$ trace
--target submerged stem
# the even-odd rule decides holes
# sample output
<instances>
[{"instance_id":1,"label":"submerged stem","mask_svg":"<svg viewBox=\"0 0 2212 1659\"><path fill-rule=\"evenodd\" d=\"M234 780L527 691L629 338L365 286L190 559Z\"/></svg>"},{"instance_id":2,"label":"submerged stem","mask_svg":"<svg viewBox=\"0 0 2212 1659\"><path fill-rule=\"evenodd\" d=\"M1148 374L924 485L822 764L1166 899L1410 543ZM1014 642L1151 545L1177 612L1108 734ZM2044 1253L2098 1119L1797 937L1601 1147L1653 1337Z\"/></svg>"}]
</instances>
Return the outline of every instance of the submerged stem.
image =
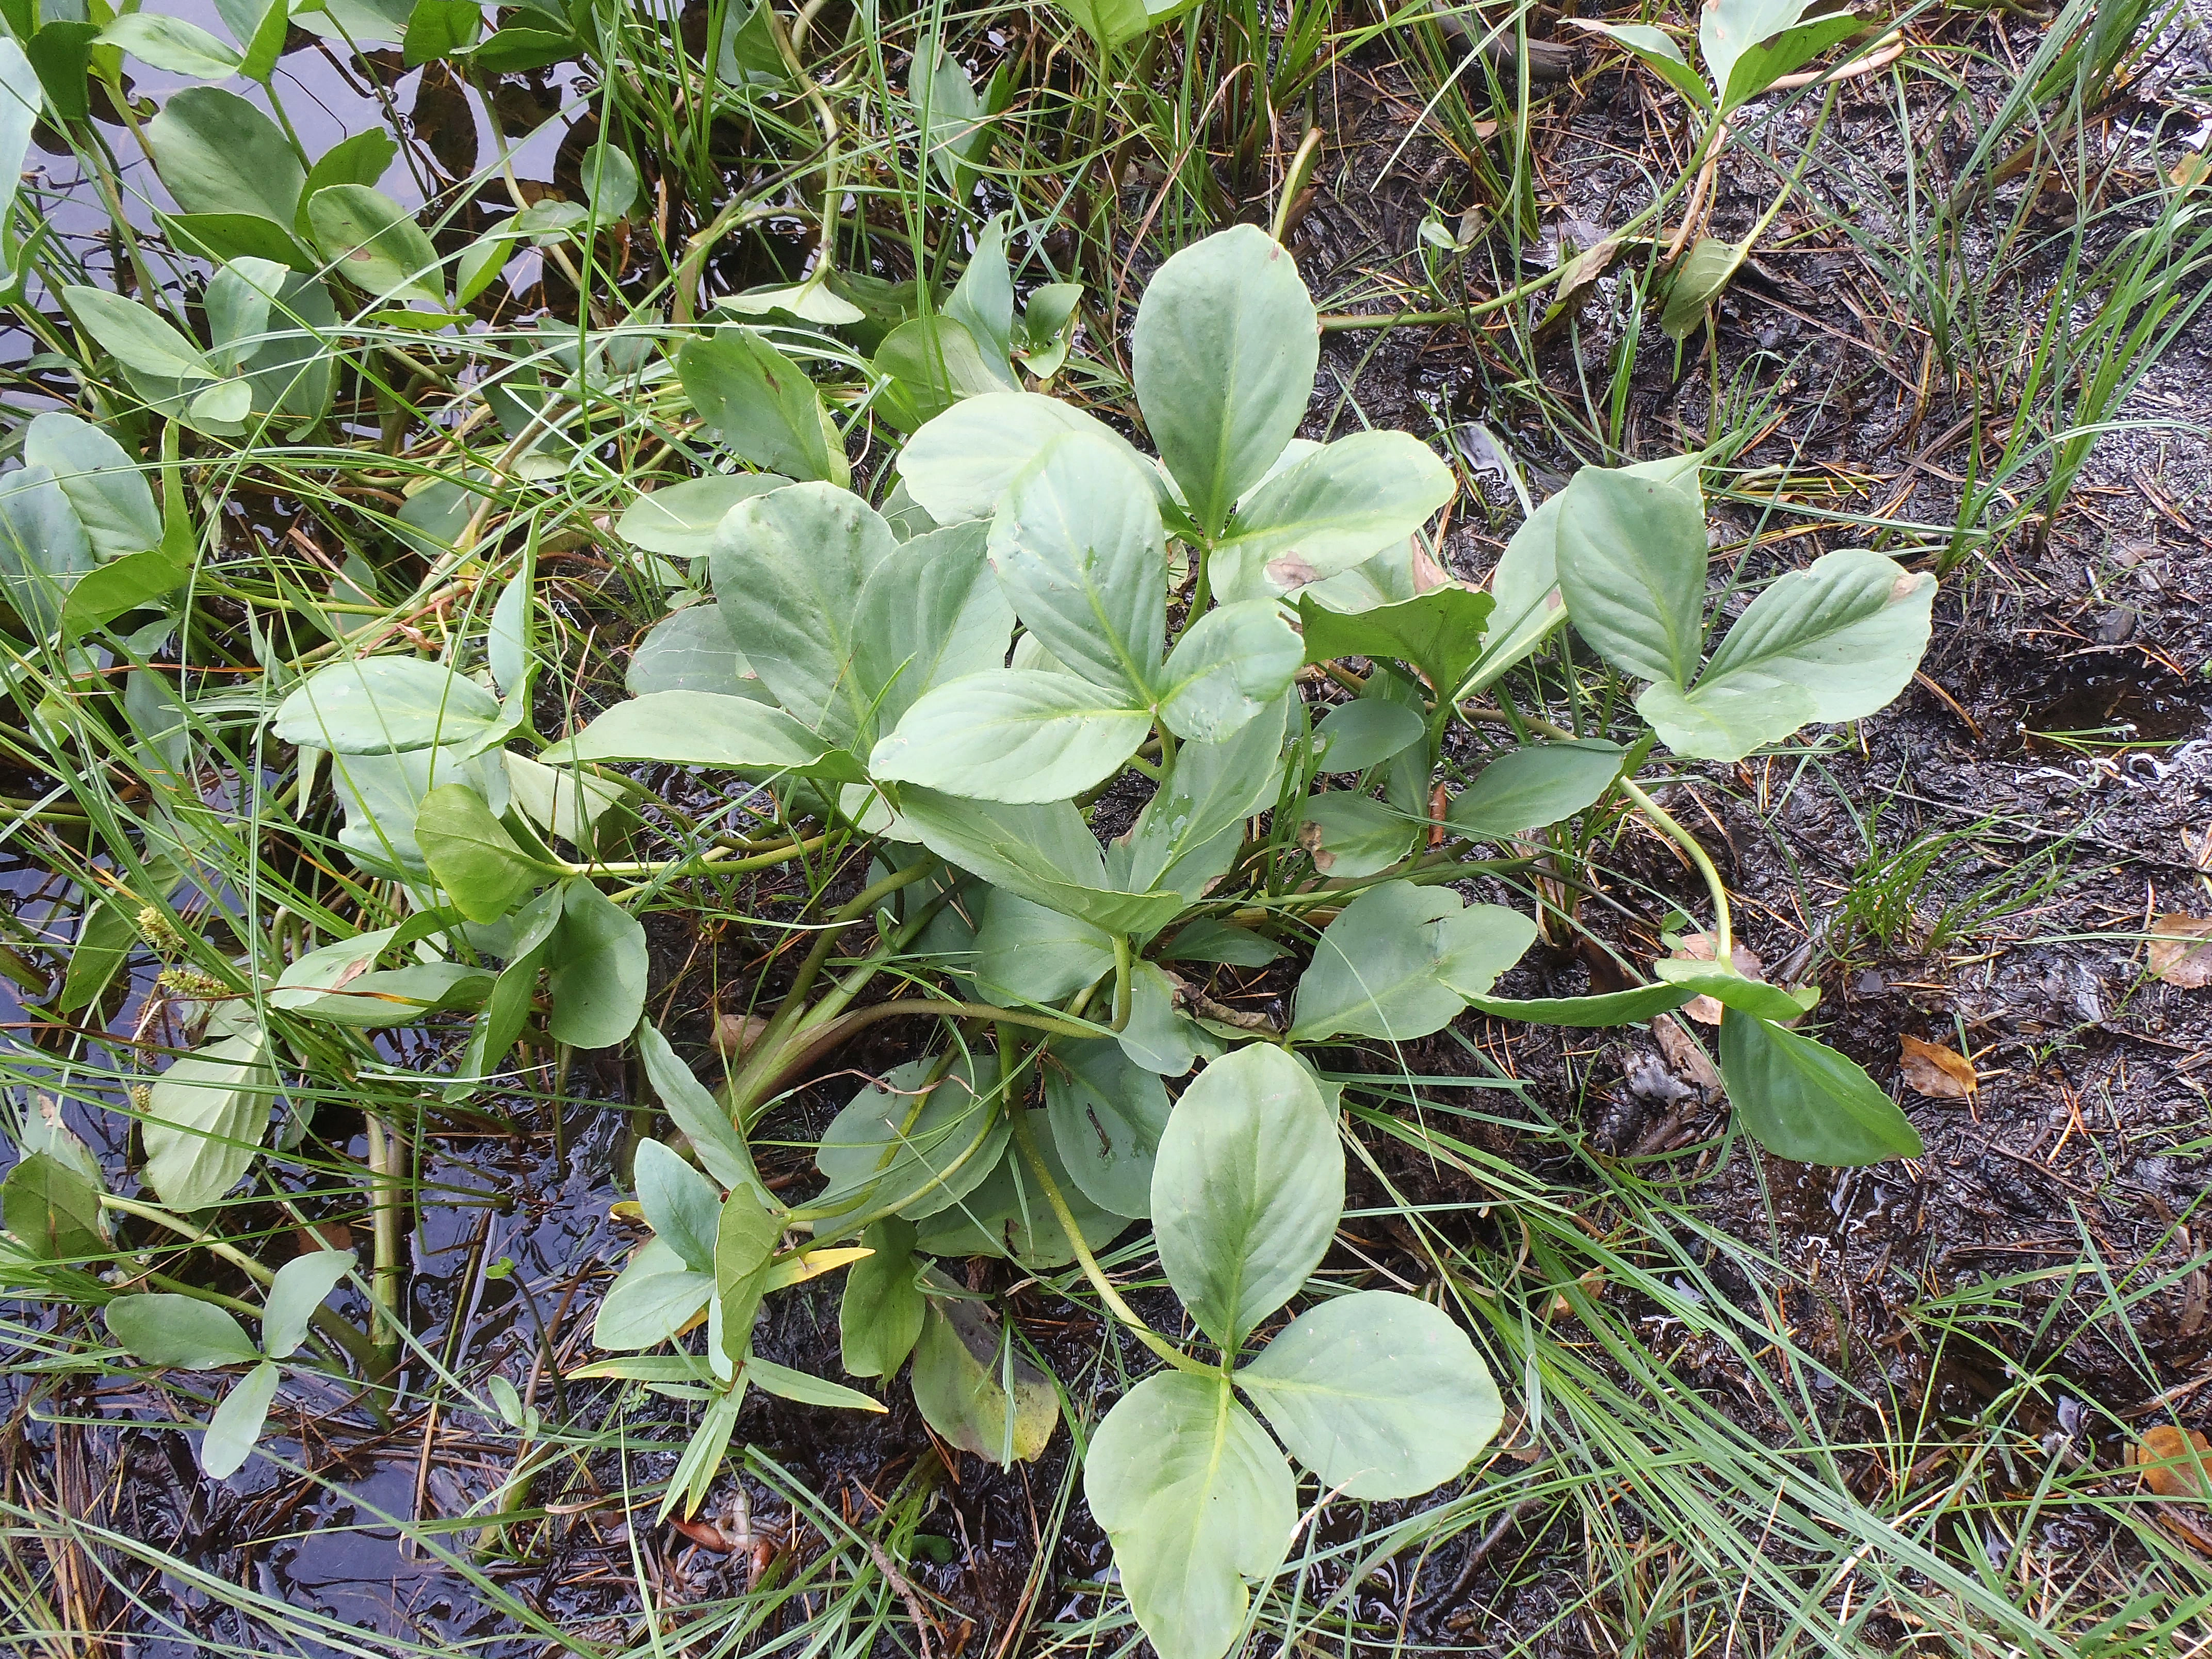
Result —
<instances>
[{"instance_id":1,"label":"submerged stem","mask_svg":"<svg viewBox=\"0 0 2212 1659\"><path fill-rule=\"evenodd\" d=\"M398 1294L400 1197L395 1158L396 1139L381 1119L373 1113L365 1115L368 1162L372 1179L371 1192L374 1261L371 1279L372 1300L375 1312L374 1337L380 1370L387 1376L397 1362L399 1342Z\"/></svg>"}]
</instances>

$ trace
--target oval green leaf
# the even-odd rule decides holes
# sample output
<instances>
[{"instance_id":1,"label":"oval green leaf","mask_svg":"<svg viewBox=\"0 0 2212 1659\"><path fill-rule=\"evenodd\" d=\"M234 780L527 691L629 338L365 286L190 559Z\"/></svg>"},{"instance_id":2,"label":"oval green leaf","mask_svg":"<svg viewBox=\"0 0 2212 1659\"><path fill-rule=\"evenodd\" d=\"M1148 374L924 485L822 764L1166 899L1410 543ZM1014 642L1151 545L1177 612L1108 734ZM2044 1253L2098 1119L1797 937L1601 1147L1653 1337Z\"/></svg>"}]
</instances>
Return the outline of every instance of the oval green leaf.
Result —
<instances>
[{"instance_id":1,"label":"oval green leaf","mask_svg":"<svg viewBox=\"0 0 2212 1659\"><path fill-rule=\"evenodd\" d=\"M1143 1219L1152 1213L1152 1177L1171 1107L1160 1074L1130 1060L1119 1043L1109 1041L1064 1040L1053 1044L1045 1074L1046 1097L1054 1145L1071 1179L1093 1205L1115 1214Z\"/></svg>"},{"instance_id":2,"label":"oval green leaf","mask_svg":"<svg viewBox=\"0 0 2212 1659\"><path fill-rule=\"evenodd\" d=\"M1126 689L1105 690L1066 673L1003 668L962 677L927 693L905 713L896 731L874 745L868 769L878 778L908 782L969 798L1018 804L1054 802L1074 796L1115 775L1143 742L1152 727L1148 709L1127 707Z\"/></svg>"},{"instance_id":3,"label":"oval green leaf","mask_svg":"<svg viewBox=\"0 0 2212 1659\"><path fill-rule=\"evenodd\" d=\"M1445 816L1450 828L1474 841L1491 841L1552 825L1592 805L1618 777L1626 757L1625 749L1602 741L1562 741L1535 744L1503 755L1487 763L1470 786L1454 799Z\"/></svg>"},{"instance_id":4,"label":"oval green leaf","mask_svg":"<svg viewBox=\"0 0 2212 1659\"><path fill-rule=\"evenodd\" d=\"M306 171L290 141L268 115L237 94L214 88L193 88L173 94L146 127L146 137L163 183L185 214L251 215L289 230L298 213Z\"/></svg>"},{"instance_id":5,"label":"oval green leaf","mask_svg":"<svg viewBox=\"0 0 2212 1659\"><path fill-rule=\"evenodd\" d=\"M354 1252L325 1249L309 1252L292 1259L279 1268L266 1296L262 1317L263 1350L271 1358L283 1358L294 1352L306 1338L313 1316L355 1264Z\"/></svg>"},{"instance_id":6,"label":"oval green leaf","mask_svg":"<svg viewBox=\"0 0 2212 1659\"><path fill-rule=\"evenodd\" d=\"M870 710L849 671L855 648L856 598L876 568L897 545L883 518L850 493L823 483L803 483L741 501L726 516L715 532L709 564L720 613L738 648L787 712L838 744L852 741L862 732Z\"/></svg>"},{"instance_id":7,"label":"oval green leaf","mask_svg":"<svg viewBox=\"0 0 2212 1659\"><path fill-rule=\"evenodd\" d=\"M1133 376L1139 406L1159 453L1182 489L1198 527L1209 537L1218 536L1238 498L1266 475L1304 418L1313 389L1319 354L1318 323L1313 305L1289 252L1256 227L1239 225L1182 250L1163 264L1142 296L1132 338Z\"/></svg>"},{"instance_id":8,"label":"oval green leaf","mask_svg":"<svg viewBox=\"0 0 2212 1659\"><path fill-rule=\"evenodd\" d=\"M1209 556L1213 591L1225 600L1275 599L1351 568L1416 533L1454 495L1452 471L1424 444L1407 433L1370 430L1330 442L1273 473L1241 501L1227 532Z\"/></svg>"},{"instance_id":9,"label":"oval green leaf","mask_svg":"<svg viewBox=\"0 0 2212 1659\"><path fill-rule=\"evenodd\" d=\"M1719 1048L1720 1068L1729 1099L1751 1136L1777 1157L1806 1163L1852 1166L1921 1155L1922 1138L1893 1101L1861 1067L1826 1045L1738 1009L1728 1008L1723 1015Z\"/></svg>"},{"instance_id":10,"label":"oval green leaf","mask_svg":"<svg viewBox=\"0 0 2212 1659\"><path fill-rule=\"evenodd\" d=\"M1458 1475L1498 1431L1503 1404L1490 1373L1466 1334L1438 1308L1395 1291L1361 1291L1335 1298L1303 1313L1236 1375L1236 1381L1300 1462L1315 1473L1324 1489L1363 1500L1412 1498Z\"/></svg>"},{"instance_id":11,"label":"oval green leaf","mask_svg":"<svg viewBox=\"0 0 2212 1659\"><path fill-rule=\"evenodd\" d=\"M690 1269L702 1273L712 1273L723 1198L706 1178L664 1144L647 1137L638 1144L634 1166L636 1200L656 1238L666 1243Z\"/></svg>"},{"instance_id":12,"label":"oval green leaf","mask_svg":"<svg viewBox=\"0 0 2212 1659\"><path fill-rule=\"evenodd\" d=\"M839 1315L842 1361L846 1372L859 1376L892 1376L907 1358L921 1334L925 1315L925 1299L917 1283L917 1265L912 1255L915 1234L912 1224L894 1216L869 1226L860 1242L874 1253L848 1267Z\"/></svg>"},{"instance_id":13,"label":"oval green leaf","mask_svg":"<svg viewBox=\"0 0 2212 1659\"><path fill-rule=\"evenodd\" d=\"M277 1081L268 1059L265 1036L258 1034L226 1039L177 1060L151 1086L141 1133L148 1157L143 1176L171 1208L189 1212L203 1208L225 1195L249 1170L258 1151Z\"/></svg>"},{"instance_id":14,"label":"oval green leaf","mask_svg":"<svg viewBox=\"0 0 2212 1659\"><path fill-rule=\"evenodd\" d=\"M1279 1048L1253 1044L1214 1061L1182 1092L1161 1139L1152 1186L1152 1211L1161 1261L1173 1287L1201 1328L1224 1348L1235 1352L1249 1331L1298 1291L1328 1248L1344 1202L1344 1161L1335 1121L1310 1073Z\"/></svg>"},{"instance_id":15,"label":"oval green leaf","mask_svg":"<svg viewBox=\"0 0 2212 1659\"><path fill-rule=\"evenodd\" d=\"M1486 994L1498 975L1517 960L1536 937L1534 921L1513 910L1488 903L1468 907L1449 889L1392 882L1362 893L1328 927L1300 980L1294 1010L1293 1038L1309 1042L1349 1034L1404 1042L1441 1029L1455 1018L1469 997Z\"/></svg>"},{"instance_id":16,"label":"oval green leaf","mask_svg":"<svg viewBox=\"0 0 2212 1659\"><path fill-rule=\"evenodd\" d=\"M187 1370L204 1370L258 1360L261 1356L236 1319L222 1309L190 1297L169 1292L120 1296L108 1303L102 1314L112 1336L143 1364Z\"/></svg>"},{"instance_id":17,"label":"oval green leaf","mask_svg":"<svg viewBox=\"0 0 2212 1659\"><path fill-rule=\"evenodd\" d=\"M460 912L471 921L487 923L506 914L555 871L525 852L494 816L480 793L465 784L441 785L425 796L416 815L414 834L425 861Z\"/></svg>"},{"instance_id":18,"label":"oval green leaf","mask_svg":"<svg viewBox=\"0 0 2212 1659\"><path fill-rule=\"evenodd\" d=\"M650 967L647 943L641 924L586 880L572 880L564 889L561 920L549 945L548 987L551 1005L547 1030L556 1040L586 1049L612 1047L628 1037L641 1018Z\"/></svg>"},{"instance_id":19,"label":"oval green leaf","mask_svg":"<svg viewBox=\"0 0 2212 1659\"><path fill-rule=\"evenodd\" d=\"M1683 687L1695 673L1700 658L1708 548L1704 514L1679 488L1649 478L1601 469L1584 468L1563 492L1558 520L1558 577L1575 629L1615 668L1632 678Z\"/></svg>"},{"instance_id":20,"label":"oval green leaf","mask_svg":"<svg viewBox=\"0 0 2212 1659\"><path fill-rule=\"evenodd\" d=\"M796 479L844 483L849 476L842 450L833 450L819 392L800 367L749 328L729 325L707 337L687 341L677 356L678 374L687 396L703 420L718 430L732 453L756 466ZM631 196L636 189L634 168L629 180Z\"/></svg>"},{"instance_id":21,"label":"oval green leaf","mask_svg":"<svg viewBox=\"0 0 2212 1659\"><path fill-rule=\"evenodd\" d=\"M991 525L988 555L1016 614L1037 641L1072 674L1115 693L1124 706L1150 702L1164 647L1166 563L1164 532L1157 505L1120 449L1084 434L1056 438L1010 486Z\"/></svg>"},{"instance_id":22,"label":"oval green leaf","mask_svg":"<svg viewBox=\"0 0 2212 1659\"><path fill-rule=\"evenodd\" d=\"M549 764L621 759L751 770L786 770L843 781L858 781L865 775L854 758L773 704L694 689L652 691L611 708L573 737L544 751Z\"/></svg>"},{"instance_id":23,"label":"oval green leaf","mask_svg":"<svg viewBox=\"0 0 2212 1659\"><path fill-rule=\"evenodd\" d=\"M317 671L293 690L279 706L272 729L280 741L319 748L343 755L396 754L471 741L486 733L501 719L501 705L492 693L441 665L414 657L380 656L329 665Z\"/></svg>"},{"instance_id":24,"label":"oval green leaf","mask_svg":"<svg viewBox=\"0 0 2212 1659\"><path fill-rule=\"evenodd\" d=\"M1159 674L1157 699L1162 721L1180 738L1198 741L1219 741L1238 731L1286 692L1304 659L1304 644L1272 599L1230 603L1208 611L1184 632Z\"/></svg>"},{"instance_id":25,"label":"oval green leaf","mask_svg":"<svg viewBox=\"0 0 2212 1659\"><path fill-rule=\"evenodd\" d=\"M241 1468L259 1438L281 1378L278 1366L264 1360L231 1387L212 1414L198 1449L201 1471L211 1479L224 1480Z\"/></svg>"},{"instance_id":26,"label":"oval green leaf","mask_svg":"<svg viewBox=\"0 0 2212 1659\"><path fill-rule=\"evenodd\" d=\"M343 182L324 186L306 202L309 228L319 249L349 283L377 298L404 302L419 299L436 308L444 305L444 282L435 246L406 208L372 187Z\"/></svg>"},{"instance_id":27,"label":"oval green leaf","mask_svg":"<svg viewBox=\"0 0 2212 1659\"><path fill-rule=\"evenodd\" d=\"M1257 1422L1232 1397L1228 1381L1172 1370L1142 1381L1115 1405L1096 1431L1085 1460L1085 1492L1094 1517L1108 1534L1130 1607L1161 1659L1222 1659L1243 1631L1251 1597L1247 1583L1270 1579L1285 1559L1297 1513L1295 1481L1285 1461Z\"/></svg>"},{"instance_id":28,"label":"oval green leaf","mask_svg":"<svg viewBox=\"0 0 2212 1659\"><path fill-rule=\"evenodd\" d=\"M906 1062L860 1091L825 1130L816 1149L815 1164L830 1183L813 1202L817 1207L842 1207L894 1208L911 1220L932 1215L962 1200L986 1180L999 1160L1010 1131L995 1100L995 1060L979 1054L983 1075L972 1082L957 1066L932 1085L936 1060Z\"/></svg>"},{"instance_id":29,"label":"oval green leaf","mask_svg":"<svg viewBox=\"0 0 2212 1659\"><path fill-rule=\"evenodd\" d=\"M973 1301L932 1296L928 1300L924 1322L914 1351L911 1384L917 1406L927 1424L949 1443L1003 1468L1036 1458L1045 1449L1059 1418L1059 1402L1052 1382L1017 1348L1005 1346L998 1322L987 1308Z\"/></svg>"}]
</instances>

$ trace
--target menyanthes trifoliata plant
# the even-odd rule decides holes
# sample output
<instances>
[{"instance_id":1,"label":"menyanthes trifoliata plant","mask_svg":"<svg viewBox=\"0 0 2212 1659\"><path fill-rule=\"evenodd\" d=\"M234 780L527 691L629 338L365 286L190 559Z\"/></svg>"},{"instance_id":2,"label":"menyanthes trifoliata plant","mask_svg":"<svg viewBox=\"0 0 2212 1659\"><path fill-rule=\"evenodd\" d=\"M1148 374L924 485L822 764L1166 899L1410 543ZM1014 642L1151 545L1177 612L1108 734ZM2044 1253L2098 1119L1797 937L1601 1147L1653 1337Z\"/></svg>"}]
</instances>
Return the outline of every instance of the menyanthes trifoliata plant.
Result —
<instances>
[{"instance_id":1,"label":"menyanthes trifoliata plant","mask_svg":"<svg viewBox=\"0 0 2212 1659\"><path fill-rule=\"evenodd\" d=\"M1917 1152L1913 1129L1860 1068L1796 1028L1818 998L1737 970L1726 892L1704 850L1638 781L1658 744L1682 760L1724 760L1882 708L1909 679L1928 640L1934 581L1867 550L1830 551L1715 627L1698 457L1581 472L1516 533L1484 592L1436 576L1422 535L1455 488L1447 466L1406 433L1298 440L1318 364L1316 311L1288 254L1261 230L1238 227L1176 254L1144 293L1131 343L1135 393L1155 456L1073 405L1020 387L1012 294L981 250L957 313L1006 367L918 422L874 504L857 491L806 374L748 324L693 333L670 365L693 406L754 466L641 496L621 522L674 601L633 656L628 697L549 744L530 715L540 654L527 569L489 605L480 651L431 661L398 636L314 670L284 696L270 729L337 789L345 854L410 896L398 924L299 952L155 1083L144 1112L148 1182L174 1211L211 1204L252 1166L289 1030L368 1030L473 1012L451 1097L490 1090L526 1028L575 1049L631 1045L677 1133L637 1148L635 1202L652 1231L597 1308L592 1375L629 1379L702 1407L662 1511L696 1510L716 1479L750 1386L821 1406L880 1410L874 1395L753 1355L762 1300L808 1277L842 1270L842 1358L854 1379L890 1379L908 1361L921 1410L948 1443L1001 1462L1037 1455L1058 1422L1055 1389L942 1261L999 1255L1033 1274L1073 1267L1159 1364L1089 1431L1084 1485L1137 1620L1165 1659L1212 1659L1231 1648L1292 1542L1301 1482L1354 1499L1408 1498L1462 1475L1500 1425L1500 1397L1471 1339L1434 1301L1315 1281L1346 1205L1340 1090L1319 1054L1429 1036L1472 1007L1496 1018L1596 1028L1654 1020L1702 995L1720 1004L1719 1063L1738 1126L1778 1157L1848 1165ZM764 867L842 848L860 889L820 915L786 991L756 1021L726 1087L710 1091L646 1016L648 951L635 907L689 878ZM1575 854L1627 814L1644 817L1705 875L1714 913L1702 952L1616 968L1626 989L1526 1000L1492 994L1539 937L1573 927ZM159 1295L115 1301L109 1328L148 1364L250 1366L206 1455L228 1463L347 1262L332 1254L268 1286L258 1346L230 1314ZM904 1060L860 1087L816 1146L817 1189L763 1182L749 1141L763 1116L864 1029L895 1019L916 1036ZM626 860L635 762L734 774L787 843L700 836L673 860ZM1643 732L1560 727L1486 697L1566 624L1634 694ZM1096 1254L1145 1226L1195 1335L1173 1340L1130 1307ZM1224 968L1281 974L1280 1019L1215 998ZM215 425L234 399L224 381L177 374L179 415ZM98 1216L70 1184L97 1179L49 1157L36 1162L53 1213ZM157 548L161 521L134 493L107 514ZM94 438L55 427L84 471L104 464ZM291 279L253 267L242 281L276 306Z\"/></svg>"}]
</instances>

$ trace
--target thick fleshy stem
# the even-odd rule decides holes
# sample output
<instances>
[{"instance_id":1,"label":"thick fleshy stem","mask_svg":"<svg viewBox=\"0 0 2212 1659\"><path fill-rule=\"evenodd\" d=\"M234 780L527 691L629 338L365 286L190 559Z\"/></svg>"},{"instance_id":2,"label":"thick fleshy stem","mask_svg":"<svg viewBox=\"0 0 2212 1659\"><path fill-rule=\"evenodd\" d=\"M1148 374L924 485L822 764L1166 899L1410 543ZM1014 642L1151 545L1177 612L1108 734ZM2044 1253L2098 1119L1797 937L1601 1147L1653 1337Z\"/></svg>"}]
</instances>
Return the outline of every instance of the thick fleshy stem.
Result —
<instances>
[{"instance_id":1,"label":"thick fleshy stem","mask_svg":"<svg viewBox=\"0 0 2212 1659\"><path fill-rule=\"evenodd\" d=\"M374 1380L386 1381L398 1366L401 1340L400 1288L404 1268L401 1260L402 1202L398 1163L403 1155L398 1138L386 1123L373 1112L364 1115L372 1210L373 1261L371 1279L374 1340L379 1364Z\"/></svg>"},{"instance_id":2,"label":"thick fleshy stem","mask_svg":"<svg viewBox=\"0 0 2212 1659\"><path fill-rule=\"evenodd\" d=\"M1716 866L1700 842L1637 784L1624 776L1618 781L1620 789L1651 822L1675 842L1684 851L1707 885L1715 910L1715 960L1724 966L1733 962L1733 946L1731 912L1726 890Z\"/></svg>"},{"instance_id":3,"label":"thick fleshy stem","mask_svg":"<svg viewBox=\"0 0 2212 1659\"><path fill-rule=\"evenodd\" d=\"M1219 1372L1186 1355L1149 1327L1125 1301L1106 1276L1082 1237L1076 1218L1043 1161L1028 1123L1026 1111L1017 1109L1010 1114L1014 1141L1067 1238L1080 1269L1109 1310L1151 1351L1175 1368L1213 1379Z\"/></svg>"}]
</instances>

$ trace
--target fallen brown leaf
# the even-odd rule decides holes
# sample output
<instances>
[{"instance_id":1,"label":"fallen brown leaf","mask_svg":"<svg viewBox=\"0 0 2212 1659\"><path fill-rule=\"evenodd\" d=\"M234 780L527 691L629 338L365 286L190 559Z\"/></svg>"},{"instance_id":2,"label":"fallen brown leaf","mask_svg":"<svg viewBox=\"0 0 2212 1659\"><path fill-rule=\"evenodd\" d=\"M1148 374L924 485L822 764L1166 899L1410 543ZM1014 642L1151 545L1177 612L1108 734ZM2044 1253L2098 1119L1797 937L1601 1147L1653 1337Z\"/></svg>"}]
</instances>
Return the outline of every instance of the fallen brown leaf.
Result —
<instances>
[{"instance_id":1,"label":"fallen brown leaf","mask_svg":"<svg viewBox=\"0 0 2212 1659\"><path fill-rule=\"evenodd\" d=\"M1717 945L1712 934L1698 933L1683 935L1671 955L1677 960L1715 961ZM1692 999L1680 1012L1702 1024L1718 1025L1723 1013L1723 1005L1710 996L1700 995ZM1759 957L1741 940L1732 942L1731 961L1738 973L1754 981L1762 977L1764 965Z\"/></svg>"},{"instance_id":2,"label":"fallen brown leaf","mask_svg":"<svg viewBox=\"0 0 2212 1659\"><path fill-rule=\"evenodd\" d=\"M769 1023L762 1016L724 1012L718 1015L713 1041L717 1051L734 1057L744 1055Z\"/></svg>"},{"instance_id":3,"label":"fallen brown leaf","mask_svg":"<svg viewBox=\"0 0 2212 1659\"><path fill-rule=\"evenodd\" d=\"M1416 536L1413 538L1412 568L1416 595L1420 595L1452 584L1450 575L1432 556L1422 539Z\"/></svg>"},{"instance_id":4,"label":"fallen brown leaf","mask_svg":"<svg viewBox=\"0 0 2212 1659\"><path fill-rule=\"evenodd\" d=\"M1326 850L1323 842L1324 831L1321 824L1309 820L1300 824L1297 836L1297 844L1310 854L1316 871L1325 874L1336 860L1335 855Z\"/></svg>"},{"instance_id":5,"label":"fallen brown leaf","mask_svg":"<svg viewBox=\"0 0 2212 1659\"><path fill-rule=\"evenodd\" d=\"M1978 1074L1971 1061L1954 1049L1901 1034L1901 1070L1905 1082L1919 1094L1933 1098L1958 1099L1970 1097L1978 1086Z\"/></svg>"},{"instance_id":6,"label":"fallen brown leaf","mask_svg":"<svg viewBox=\"0 0 2212 1659\"><path fill-rule=\"evenodd\" d=\"M2203 988L2212 984L2212 919L2176 914L2160 916L2151 924L2148 964L2152 974L2161 981L2185 988Z\"/></svg>"},{"instance_id":7,"label":"fallen brown leaf","mask_svg":"<svg viewBox=\"0 0 2212 1659\"><path fill-rule=\"evenodd\" d=\"M710 1550L723 1553L731 1553L734 1547L720 1528L707 1522L672 1516L669 1522L675 1529L691 1541Z\"/></svg>"},{"instance_id":8,"label":"fallen brown leaf","mask_svg":"<svg viewBox=\"0 0 2212 1659\"><path fill-rule=\"evenodd\" d=\"M2150 1490L2160 1496L2197 1502L2212 1501L2212 1442L2202 1431L2185 1431L2172 1425L2160 1425L2145 1431L2140 1443L2131 1449L2130 1461L2142 1468L2141 1479Z\"/></svg>"},{"instance_id":9,"label":"fallen brown leaf","mask_svg":"<svg viewBox=\"0 0 2212 1659\"><path fill-rule=\"evenodd\" d=\"M1668 1066L1678 1077L1698 1089L1707 1103L1719 1100L1724 1092L1723 1081L1716 1066L1701 1046L1674 1015L1668 1013L1653 1021L1652 1032Z\"/></svg>"},{"instance_id":10,"label":"fallen brown leaf","mask_svg":"<svg viewBox=\"0 0 2212 1659\"><path fill-rule=\"evenodd\" d=\"M2157 1518L2161 1525L2204 1555L2212 1556L2212 1529L2201 1525L2189 1518L2189 1510L2170 1510L2160 1512Z\"/></svg>"}]
</instances>

